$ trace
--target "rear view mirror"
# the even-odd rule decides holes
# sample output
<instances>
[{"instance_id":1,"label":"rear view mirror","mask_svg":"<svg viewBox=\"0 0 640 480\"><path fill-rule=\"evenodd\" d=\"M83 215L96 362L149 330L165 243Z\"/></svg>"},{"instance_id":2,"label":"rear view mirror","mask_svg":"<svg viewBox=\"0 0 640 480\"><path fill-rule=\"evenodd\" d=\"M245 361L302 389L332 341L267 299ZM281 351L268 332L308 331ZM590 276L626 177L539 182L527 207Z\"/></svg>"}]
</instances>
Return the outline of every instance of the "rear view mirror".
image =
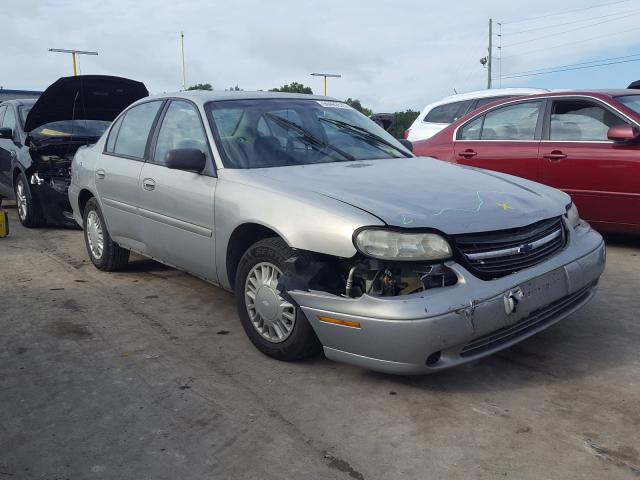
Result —
<instances>
[{"instance_id":1,"label":"rear view mirror","mask_svg":"<svg viewBox=\"0 0 640 480\"><path fill-rule=\"evenodd\" d=\"M166 168L189 171L201 172L204 168L206 164L206 156L201 150L193 148L185 148L181 149L174 149L167 152L165 159Z\"/></svg>"},{"instance_id":2,"label":"rear view mirror","mask_svg":"<svg viewBox=\"0 0 640 480\"><path fill-rule=\"evenodd\" d=\"M397 141L407 149L411 152L413 152L413 146L412 142L406 139L398 139Z\"/></svg>"},{"instance_id":3,"label":"rear view mirror","mask_svg":"<svg viewBox=\"0 0 640 480\"><path fill-rule=\"evenodd\" d=\"M634 127L630 125L616 125L609 128L607 136L611 140L615 142L627 142L632 141L638 138L639 134L638 130Z\"/></svg>"},{"instance_id":4,"label":"rear view mirror","mask_svg":"<svg viewBox=\"0 0 640 480\"><path fill-rule=\"evenodd\" d=\"M0 128L0 139L7 139L12 140L13 138L13 131L11 128L3 127L4 128Z\"/></svg>"}]
</instances>

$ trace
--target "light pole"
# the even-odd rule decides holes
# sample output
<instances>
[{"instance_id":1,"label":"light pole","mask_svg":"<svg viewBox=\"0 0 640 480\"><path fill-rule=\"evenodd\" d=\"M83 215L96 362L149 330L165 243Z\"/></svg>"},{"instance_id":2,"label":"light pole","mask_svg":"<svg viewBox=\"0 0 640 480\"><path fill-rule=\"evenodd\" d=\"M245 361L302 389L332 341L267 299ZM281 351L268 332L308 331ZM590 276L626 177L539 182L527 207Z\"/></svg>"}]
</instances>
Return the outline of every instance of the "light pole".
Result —
<instances>
[{"instance_id":1,"label":"light pole","mask_svg":"<svg viewBox=\"0 0 640 480\"><path fill-rule=\"evenodd\" d=\"M342 77L341 76L340 74L320 73L311 73L312 76L320 76L324 77L324 96L327 96L327 77L338 78Z\"/></svg>"},{"instance_id":2,"label":"light pole","mask_svg":"<svg viewBox=\"0 0 640 480\"><path fill-rule=\"evenodd\" d=\"M50 48L49 50L50 52L65 53L71 53L72 55L73 68L74 76L77 76L77 64L76 55L82 55L80 54L89 55L98 55L98 52L86 51L75 50L67 49L60 49Z\"/></svg>"}]
</instances>

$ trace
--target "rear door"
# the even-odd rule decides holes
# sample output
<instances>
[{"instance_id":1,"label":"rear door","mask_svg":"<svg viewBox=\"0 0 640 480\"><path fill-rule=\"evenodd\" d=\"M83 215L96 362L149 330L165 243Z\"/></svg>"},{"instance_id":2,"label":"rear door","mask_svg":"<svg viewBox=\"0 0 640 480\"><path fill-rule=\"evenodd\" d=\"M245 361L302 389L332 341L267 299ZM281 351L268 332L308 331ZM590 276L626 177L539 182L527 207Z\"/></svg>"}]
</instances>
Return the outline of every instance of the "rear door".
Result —
<instances>
[{"instance_id":1,"label":"rear door","mask_svg":"<svg viewBox=\"0 0 640 480\"><path fill-rule=\"evenodd\" d=\"M150 134L163 104L160 99L135 105L118 118L111 127L104 151L97 163L95 170L95 182L100 198L104 216L110 235L118 243L146 254L144 244L141 240L142 231L138 212L139 192L139 178L145 159L148 155Z\"/></svg>"},{"instance_id":2,"label":"rear door","mask_svg":"<svg viewBox=\"0 0 640 480\"><path fill-rule=\"evenodd\" d=\"M626 225L640 226L640 146L636 143L615 143L607 139L607 131L611 126L632 123L605 103L592 99L576 97L572 98L559 98L549 102L540 151L544 183L563 190L571 195L583 218L604 229L611 227L617 229Z\"/></svg>"},{"instance_id":3,"label":"rear door","mask_svg":"<svg viewBox=\"0 0 640 480\"><path fill-rule=\"evenodd\" d=\"M541 175L538 154L542 125L542 112L543 100L512 103L492 109L462 125L455 131L454 161L458 163L506 173L538 181Z\"/></svg>"},{"instance_id":4,"label":"rear door","mask_svg":"<svg viewBox=\"0 0 640 480\"><path fill-rule=\"evenodd\" d=\"M148 254L165 262L215 282L217 278L214 257L214 198L217 181L213 164L213 159L200 113L195 105L185 100L171 100L164 111L148 160L144 165L138 182L140 223L143 241ZM204 152L208 162L203 173L170 169L165 166L165 156L171 149L196 148Z\"/></svg>"}]
</instances>

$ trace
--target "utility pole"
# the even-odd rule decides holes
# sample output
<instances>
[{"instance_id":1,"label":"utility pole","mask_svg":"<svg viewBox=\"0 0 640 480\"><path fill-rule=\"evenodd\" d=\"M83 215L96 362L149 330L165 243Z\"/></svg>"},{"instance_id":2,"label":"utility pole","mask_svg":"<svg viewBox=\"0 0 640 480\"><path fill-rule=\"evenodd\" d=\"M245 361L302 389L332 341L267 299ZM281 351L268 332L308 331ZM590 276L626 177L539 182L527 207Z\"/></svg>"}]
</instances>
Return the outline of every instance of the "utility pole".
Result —
<instances>
[{"instance_id":1,"label":"utility pole","mask_svg":"<svg viewBox=\"0 0 640 480\"><path fill-rule=\"evenodd\" d=\"M77 76L77 62L76 55L82 55L80 54L89 55L98 55L98 52L86 51L75 50L67 49L60 49L50 48L49 51L59 53L72 53L73 72L73 76Z\"/></svg>"},{"instance_id":2,"label":"utility pole","mask_svg":"<svg viewBox=\"0 0 640 480\"><path fill-rule=\"evenodd\" d=\"M487 89L492 89L492 38L493 34L492 32L493 22L491 18L489 20L489 39L488 46L487 69Z\"/></svg>"},{"instance_id":3,"label":"utility pole","mask_svg":"<svg viewBox=\"0 0 640 480\"><path fill-rule=\"evenodd\" d=\"M327 77L338 78L342 77L341 76L340 74L320 73L311 73L312 76L320 76L324 77L324 96L327 96Z\"/></svg>"},{"instance_id":4,"label":"utility pole","mask_svg":"<svg viewBox=\"0 0 640 480\"><path fill-rule=\"evenodd\" d=\"M181 49L182 71L182 90L186 92L186 72L185 66L184 45L184 33L185 32L181 31Z\"/></svg>"}]
</instances>

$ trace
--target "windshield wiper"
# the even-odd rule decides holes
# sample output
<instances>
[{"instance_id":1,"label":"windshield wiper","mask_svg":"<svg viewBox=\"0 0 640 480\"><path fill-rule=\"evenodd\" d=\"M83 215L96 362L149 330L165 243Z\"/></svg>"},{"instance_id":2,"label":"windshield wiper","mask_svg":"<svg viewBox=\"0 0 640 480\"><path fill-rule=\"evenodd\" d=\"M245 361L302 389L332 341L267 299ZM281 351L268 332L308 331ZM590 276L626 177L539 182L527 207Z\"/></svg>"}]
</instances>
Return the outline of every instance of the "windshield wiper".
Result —
<instances>
[{"instance_id":1,"label":"windshield wiper","mask_svg":"<svg viewBox=\"0 0 640 480\"><path fill-rule=\"evenodd\" d=\"M375 143L382 144L391 148L397 151L407 158L411 158L413 156L403 149L394 145L386 140L362 127L345 122L340 120L321 117L319 120L327 122L339 127L357 134L364 138L364 140L368 140L370 144Z\"/></svg>"},{"instance_id":2,"label":"windshield wiper","mask_svg":"<svg viewBox=\"0 0 640 480\"><path fill-rule=\"evenodd\" d=\"M310 144L314 144L323 148L327 148L337 153L349 161L357 160L354 156L334 146L324 142L316 137L304 128L296 124L277 115L269 113L265 113L266 116L285 128L288 128L299 133L306 142Z\"/></svg>"}]
</instances>

